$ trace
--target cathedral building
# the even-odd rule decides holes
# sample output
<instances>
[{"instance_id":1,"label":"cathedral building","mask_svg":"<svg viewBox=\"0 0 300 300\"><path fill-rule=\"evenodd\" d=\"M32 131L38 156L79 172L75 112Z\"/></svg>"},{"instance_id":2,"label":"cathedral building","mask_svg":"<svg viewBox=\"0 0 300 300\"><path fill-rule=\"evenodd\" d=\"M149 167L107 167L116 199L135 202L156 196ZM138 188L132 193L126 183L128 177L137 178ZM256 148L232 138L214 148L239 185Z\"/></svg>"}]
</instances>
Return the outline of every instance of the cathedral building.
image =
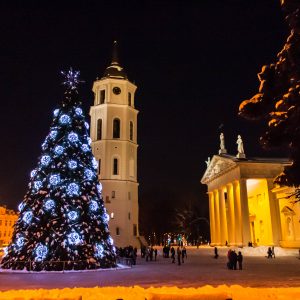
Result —
<instances>
[{"instance_id":1,"label":"cathedral building","mask_svg":"<svg viewBox=\"0 0 300 300\"><path fill-rule=\"evenodd\" d=\"M103 186L103 196L106 208L110 217L109 226L110 231L116 246L121 247L130 245L139 247L138 209L138 191L137 170L137 119L138 111L135 107L135 92L138 86L130 82L123 68L120 66L117 54L117 43L114 42L112 59L111 63L104 72L103 76L95 81L93 85L94 99L94 104L90 109L91 125L90 134L92 141L92 150L95 157L98 161L98 173L99 179Z\"/></svg>"},{"instance_id":2,"label":"cathedral building","mask_svg":"<svg viewBox=\"0 0 300 300\"><path fill-rule=\"evenodd\" d=\"M208 189L210 222L211 245L247 246L249 243L255 246L263 245L289 247L300 247L300 203L294 203L292 198L287 198L294 190L294 188L284 187L278 187L273 184L275 177L281 173L285 167L291 164L290 160L275 158L247 158L244 152L240 135L237 144L240 140L237 156L227 154L224 143L222 134L220 135L221 146L218 154L207 161L207 168L201 180L201 184L206 184Z\"/></svg>"},{"instance_id":3,"label":"cathedral building","mask_svg":"<svg viewBox=\"0 0 300 300\"><path fill-rule=\"evenodd\" d=\"M6 245L10 243L12 238L13 231L13 227L17 220L18 216L16 212L12 210L8 209L4 206L0 206L0 246Z\"/></svg>"}]
</instances>

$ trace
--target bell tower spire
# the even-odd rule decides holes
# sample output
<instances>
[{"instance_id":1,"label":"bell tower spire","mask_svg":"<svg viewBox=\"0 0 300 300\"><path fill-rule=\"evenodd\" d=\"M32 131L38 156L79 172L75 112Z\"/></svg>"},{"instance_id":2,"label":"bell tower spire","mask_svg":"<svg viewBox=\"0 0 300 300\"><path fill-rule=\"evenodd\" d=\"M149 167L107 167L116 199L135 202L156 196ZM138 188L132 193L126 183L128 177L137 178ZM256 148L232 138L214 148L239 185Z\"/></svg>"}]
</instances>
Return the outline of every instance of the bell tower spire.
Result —
<instances>
[{"instance_id":1,"label":"bell tower spire","mask_svg":"<svg viewBox=\"0 0 300 300\"><path fill-rule=\"evenodd\" d=\"M111 65L119 65L118 52L118 44L116 40L113 42L112 57Z\"/></svg>"}]
</instances>

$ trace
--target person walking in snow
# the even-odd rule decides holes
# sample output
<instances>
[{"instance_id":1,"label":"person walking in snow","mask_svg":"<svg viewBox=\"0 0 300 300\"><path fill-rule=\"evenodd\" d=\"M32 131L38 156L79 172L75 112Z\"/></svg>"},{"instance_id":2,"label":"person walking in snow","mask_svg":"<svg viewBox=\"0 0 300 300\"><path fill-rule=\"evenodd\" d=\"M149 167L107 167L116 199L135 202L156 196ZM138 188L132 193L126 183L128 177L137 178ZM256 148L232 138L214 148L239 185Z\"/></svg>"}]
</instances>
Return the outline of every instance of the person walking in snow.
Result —
<instances>
[{"instance_id":1,"label":"person walking in snow","mask_svg":"<svg viewBox=\"0 0 300 300\"><path fill-rule=\"evenodd\" d=\"M214 257L216 260L219 256L218 253L218 249L216 246L214 249L214 255L215 253Z\"/></svg>"},{"instance_id":2,"label":"person walking in snow","mask_svg":"<svg viewBox=\"0 0 300 300\"><path fill-rule=\"evenodd\" d=\"M272 258L272 251L271 247L269 247L267 253L267 258Z\"/></svg>"},{"instance_id":3,"label":"person walking in snow","mask_svg":"<svg viewBox=\"0 0 300 300\"><path fill-rule=\"evenodd\" d=\"M177 248L177 257L178 265L181 265L181 257L182 253L181 255L181 250L179 246Z\"/></svg>"},{"instance_id":4,"label":"person walking in snow","mask_svg":"<svg viewBox=\"0 0 300 300\"><path fill-rule=\"evenodd\" d=\"M171 253L172 263L175 263L175 251L174 247L171 247Z\"/></svg>"}]
</instances>

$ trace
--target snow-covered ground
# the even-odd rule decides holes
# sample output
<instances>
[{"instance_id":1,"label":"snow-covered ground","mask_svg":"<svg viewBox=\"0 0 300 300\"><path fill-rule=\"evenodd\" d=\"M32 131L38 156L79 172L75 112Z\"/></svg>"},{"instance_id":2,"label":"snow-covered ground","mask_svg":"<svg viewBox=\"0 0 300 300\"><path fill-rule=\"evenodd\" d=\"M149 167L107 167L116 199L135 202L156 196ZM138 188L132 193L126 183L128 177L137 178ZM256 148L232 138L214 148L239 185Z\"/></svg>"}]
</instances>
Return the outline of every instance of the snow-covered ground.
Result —
<instances>
[{"instance_id":1,"label":"snow-covered ground","mask_svg":"<svg viewBox=\"0 0 300 300\"><path fill-rule=\"evenodd\" d=\"M163 258L159 256L157 261L147 262L143 259L139 258L136 265L129 269L122 269L109 272L57 273L42 273L38 274L18 273L8 273L4 272L0 273L0 287L1 291L13 289L23 289L81 287L92 287L99 286L103 287L120 286L160 287L163 286L170 287L175 286L183 288L190 287L202 287L206 285L210 285L214 287L221 285L239 285L245 287L300 287L300 262L297 249L289 250L275 249L276 259L266 259L266 249L256 248L243 248L242 252L244 255L244 270L228 270L226 267L228 247L219 248L220 257L217 259L212 258L214 249L209 247L200 247L199 249L193 248L187 248L188 258L183 265L172 264L170 259Z\"/></svg>"}]
</instances>

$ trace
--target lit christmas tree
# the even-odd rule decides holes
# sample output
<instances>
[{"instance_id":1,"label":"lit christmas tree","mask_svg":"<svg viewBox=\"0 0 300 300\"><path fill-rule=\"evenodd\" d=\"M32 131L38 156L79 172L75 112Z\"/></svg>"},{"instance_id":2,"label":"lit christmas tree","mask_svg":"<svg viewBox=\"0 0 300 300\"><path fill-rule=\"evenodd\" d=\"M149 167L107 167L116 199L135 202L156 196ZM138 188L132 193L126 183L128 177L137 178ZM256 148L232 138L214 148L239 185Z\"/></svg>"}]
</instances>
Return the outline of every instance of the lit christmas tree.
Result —
<instances>
[{"instance_id":1,"label":"lit christmas tree","mask_svg":"<svg viewBox=\"0 0 300 300\"><path fill-rule=\"evenodd\" d=\"M79 72L71 70L66 73L62 72L65 77L64 84L66 88L61 106L53 111L53 121L48 135L42 145L42 153L38 161L37 167L31 172L28 190L23 201L19 206L20 214L15 227L11 244L7 247L7 251L1 263L1 267L5 269L23 269L39 271L44 270L52 271L65 269L72 270L115 267L115 249L108 228L109 217L104 206L101 194L102 187L97 178L97 164L90 147L91 142L88 132L89 125L85 121L77 89Z\"/></svg>"}]
</instances>

